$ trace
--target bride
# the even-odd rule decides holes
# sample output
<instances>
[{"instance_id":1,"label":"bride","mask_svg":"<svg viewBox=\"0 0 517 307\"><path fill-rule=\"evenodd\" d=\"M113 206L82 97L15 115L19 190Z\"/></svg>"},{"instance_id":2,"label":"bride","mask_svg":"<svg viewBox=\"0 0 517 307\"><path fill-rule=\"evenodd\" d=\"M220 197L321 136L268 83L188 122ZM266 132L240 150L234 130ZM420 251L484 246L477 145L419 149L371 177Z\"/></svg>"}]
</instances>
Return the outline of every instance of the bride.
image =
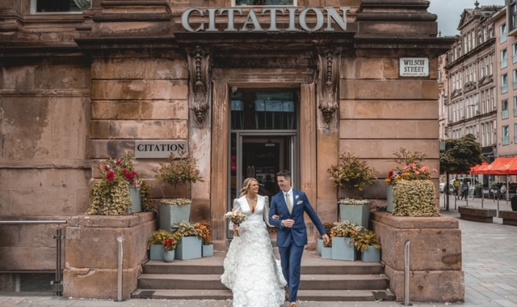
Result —
<instances>
[{"instance_id":1,"label":"bride","mask_svg":"<svg viewBox=\"0 0 517 307\"><path fill-rule=\"evenodd\" d=\"M279 261L275 259L271 243L265 222L268 218L269 210L266 196L258 195L259 183L255 178L245 178L240 197L234 200L233 210L247 215L246 220L239 225L234 225L230 221L230 227L238 231L239 236L234 236L224 261L224 272L221 278L222 283L233 292L233 307L269 307L280 306L284 303L286 282L282 274Z\"/></svg>"}]
</instances>

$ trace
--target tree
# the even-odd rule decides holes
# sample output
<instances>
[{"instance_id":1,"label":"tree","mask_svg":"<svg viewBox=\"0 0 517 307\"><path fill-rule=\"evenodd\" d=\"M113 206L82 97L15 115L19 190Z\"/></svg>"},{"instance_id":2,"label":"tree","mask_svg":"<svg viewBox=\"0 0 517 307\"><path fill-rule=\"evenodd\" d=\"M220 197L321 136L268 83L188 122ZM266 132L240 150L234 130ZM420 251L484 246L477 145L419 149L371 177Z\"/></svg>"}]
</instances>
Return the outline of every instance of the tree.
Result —
<instances>
[{"instance_id":1,"label":"tree","mask_svg":"<svg viewBox=\"0 0 517 307\"><path fill-rule=\"evenodd\" d=\"M482 163L483 159L481 152L481 145L476 140L475 136L471 134L469 134L459 139L450 139L445 141L445 151L441 152L440 157L440 173L446 173L446 186L449 182L449 174L460 174L469 173L471 168L474 166ZM446 210L449 210L449 197L447 197L446 206Z\"/></svg>"}]
</instances>

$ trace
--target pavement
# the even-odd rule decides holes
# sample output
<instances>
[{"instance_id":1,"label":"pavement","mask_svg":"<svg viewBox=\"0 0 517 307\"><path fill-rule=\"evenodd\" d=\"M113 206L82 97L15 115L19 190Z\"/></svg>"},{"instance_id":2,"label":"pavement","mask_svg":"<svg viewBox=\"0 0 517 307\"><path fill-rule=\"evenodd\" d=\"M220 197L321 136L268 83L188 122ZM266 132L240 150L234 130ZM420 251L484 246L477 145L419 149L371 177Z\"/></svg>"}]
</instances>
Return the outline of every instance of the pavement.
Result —
<instances>
[{"instance_id":1,"label":"pavement","mask_svg":"<svg viewBox=\"0 0 517 307\"><path fill-rule=\"evenodd\" d=\"M494 218L494 223L482 223L459 219L457 207L466 205L478 208L487 208L511 211L510 202L505 200L481 199L455 200L454 196L450 196L449 210L445 211L444 200L446 196L442 194L440 198L442 215L458 218L460 228L462 232L463 269L465 277L465 301L460 303L456 302L438 303L427 302L427 303L412 302L409 295L409 304L394 302L377 301L373 302L316 302L302 301L298 303L298 307L317 307L352 306L362 307L415 306L429 307L436 306L482 306L486 307L517 306L517 246L516 242L517 234L517 226L502 225L502 219ZM146 307L178 307L182 306L197 307L232 307L232 300L185 300L131 299L123 301L41 296L0 296L0 306L19 306L23 307L34 306L55 306L62 307L66 306L81 307L127 307L131 306Z\"/></svg>"}]
</instances>

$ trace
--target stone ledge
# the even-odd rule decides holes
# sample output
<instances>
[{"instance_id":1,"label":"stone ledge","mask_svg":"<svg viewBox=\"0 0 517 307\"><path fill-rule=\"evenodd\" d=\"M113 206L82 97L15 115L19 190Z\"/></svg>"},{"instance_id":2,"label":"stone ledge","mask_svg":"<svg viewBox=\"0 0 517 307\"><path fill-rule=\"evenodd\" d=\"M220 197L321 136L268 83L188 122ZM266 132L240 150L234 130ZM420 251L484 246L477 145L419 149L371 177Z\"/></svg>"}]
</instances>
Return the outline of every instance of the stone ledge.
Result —
<instances>
[{"instance_id":1,"label":"stone ledge","mask_svg":"<svg viewBox=\"0 0 517 307\"><path fill-rule=\"evenodd\" d=\"M492 223L493 221L493 217L496 217L496 210L494 209L480 208L476 208L463 206L459 206L458 209L459 214L460 212L460 218L467 220L482 222L488 223Z\"/></svg>"},{"instance_id":2,"label":"stone ledge","mask_svg":"<svg viewBox=\"0 0 517 307\"><path fill-rule=\"evenodd\" d=\"M499 211L499 218L501 218L503 219L503 223L504 225L508 225L517 226L517 211Z\"/></svg>"},{"instance_id":3,"label":"stone ledge","mask_svg":"<svg viewBox=\"0 0 517 307\"><path fill-rule=\"evenodd\" d=\"M399 216L395 216L390 213L377 211L370 216L374 220L387 225L401 229L412 229L416 228L425 229L434 229L438 228L447 229L456 229L460 226L458 222L455 218L449 217L417 217Z\"/></svg>"},{"instance_id":4,"label":"stone ledge","mask_svg":"<svg viewBox=\"0 0 517 307\"><path fill-rule=\"evenodd\" d=\"M126 227L131 228L155 219L155 212L141 212L130 215L118 216L96 215L83 215L75 216L71 217L68 221L68 226L75 227L102 228L124 228Z\"/></svg>"}]
</instances>

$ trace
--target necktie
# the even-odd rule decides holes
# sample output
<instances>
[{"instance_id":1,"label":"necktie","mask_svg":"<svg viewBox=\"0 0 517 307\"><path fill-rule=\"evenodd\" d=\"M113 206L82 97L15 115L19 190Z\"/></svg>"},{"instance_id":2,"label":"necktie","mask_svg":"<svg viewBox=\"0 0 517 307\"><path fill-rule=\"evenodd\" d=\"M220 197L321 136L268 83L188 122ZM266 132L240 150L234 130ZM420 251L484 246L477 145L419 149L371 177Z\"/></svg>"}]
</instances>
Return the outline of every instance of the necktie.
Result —
<instances>
[{"instance_id":1,"label":"necktie","mask_svg":"<svg viewBox=\"0 0 517 307\"><path fill-rule=\"evenodd\" d=\"M289 193L286 193L286 201L290 214L292 213L292 203L291 198Z\"/></svg>"}]
</instances>

